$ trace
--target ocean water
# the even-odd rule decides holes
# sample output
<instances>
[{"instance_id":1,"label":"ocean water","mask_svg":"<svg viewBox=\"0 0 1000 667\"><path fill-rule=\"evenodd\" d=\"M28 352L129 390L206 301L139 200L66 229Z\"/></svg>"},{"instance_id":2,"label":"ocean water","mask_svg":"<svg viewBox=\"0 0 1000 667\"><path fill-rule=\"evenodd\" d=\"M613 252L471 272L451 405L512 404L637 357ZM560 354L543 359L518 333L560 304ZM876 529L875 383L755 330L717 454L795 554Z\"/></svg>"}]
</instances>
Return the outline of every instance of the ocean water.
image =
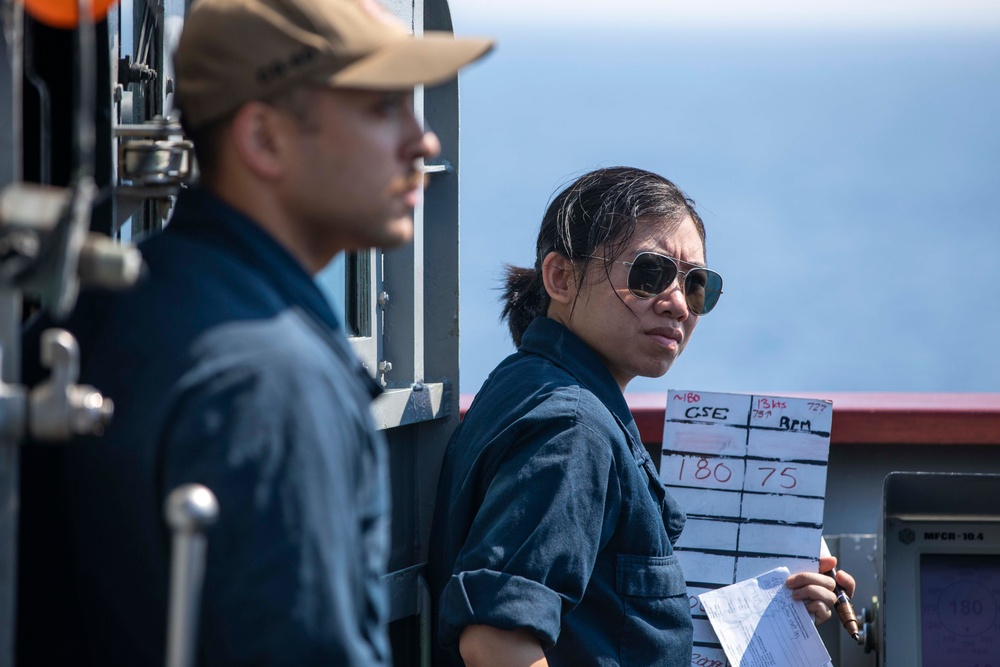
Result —
<instances>
[{"instance_id":1,"label":"ocean water","mask_svg":"<svg viewBox=\"0 0 1000 667\"><path fill-rule=\"evenodd\" d=\"M708 229L708 263L725 277L725 292L717 309L702 319L684 355L664 378L634 380L628 391L645 392L682 388L716 391L1000 391L1000 34L989 32L774 32L635 30L620 33L579 28L553 37L551 30L522 27L459 26L459 32L499 34L499 48L488 60L464 73L461 80L461 392L475 393L493 367L514 349L499 318L499 288L504 262L530 266L539 220L551 196L576 176L595 167L628 163L666 175L695 199Z\"/></svg>"}]
</instances>

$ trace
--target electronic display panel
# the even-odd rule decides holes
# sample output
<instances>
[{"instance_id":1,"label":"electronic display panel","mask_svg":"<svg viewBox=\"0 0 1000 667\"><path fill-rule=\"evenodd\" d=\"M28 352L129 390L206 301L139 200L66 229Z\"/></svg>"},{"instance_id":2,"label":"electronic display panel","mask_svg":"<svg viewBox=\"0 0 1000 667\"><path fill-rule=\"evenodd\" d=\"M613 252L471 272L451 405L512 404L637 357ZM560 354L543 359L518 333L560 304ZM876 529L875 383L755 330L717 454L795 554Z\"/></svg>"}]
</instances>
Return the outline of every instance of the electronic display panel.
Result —
<instances>
[{"instance_id":1,"label":"electronic display panel","mask_svg":"<svg viewBox=\"0 0 1000 667\"><path fill-rule=\"evenodd\" d=\"M922 663L925 667L944 665L951 667L1000 667L1000 554L990 555L925 554L920 555L920 623L922 642Z\"/></svg>"}]
</instances>

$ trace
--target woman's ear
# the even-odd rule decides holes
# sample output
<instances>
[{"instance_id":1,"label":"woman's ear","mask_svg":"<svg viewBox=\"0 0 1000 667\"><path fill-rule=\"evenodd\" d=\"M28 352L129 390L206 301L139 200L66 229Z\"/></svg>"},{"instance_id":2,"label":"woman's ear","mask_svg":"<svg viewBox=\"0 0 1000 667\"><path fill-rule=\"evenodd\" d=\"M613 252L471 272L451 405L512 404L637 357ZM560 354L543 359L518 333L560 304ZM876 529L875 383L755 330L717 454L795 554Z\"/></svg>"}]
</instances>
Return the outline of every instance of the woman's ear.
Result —
<instances>
[{"instance_id":1,"label":"woman's ear","mask_svg":"<svg viewBox=\"0 0 1000 667\"><path fill-rule=\"evenodd\" d=\"M279 178L285 173L289 138L288 134L294 121L285 117L272 107L261 102L253 101L242 106L236 113L229 128L234 149L247 169L261 178L268 180Z\"/></svg>"},{"instance_id":2,"label":"woman's ear","mask_svg":"<svg viewBox=\"0 0 1000 667\"><path fill-rule=\"evenodd\" d=\"M577 284L575 268L572 261L557 252L553 251L546 255L542 263L542 277L545 288L552 302L565 305L571 305L576 298L577 290Z\"/></svg>"}]
</instances>

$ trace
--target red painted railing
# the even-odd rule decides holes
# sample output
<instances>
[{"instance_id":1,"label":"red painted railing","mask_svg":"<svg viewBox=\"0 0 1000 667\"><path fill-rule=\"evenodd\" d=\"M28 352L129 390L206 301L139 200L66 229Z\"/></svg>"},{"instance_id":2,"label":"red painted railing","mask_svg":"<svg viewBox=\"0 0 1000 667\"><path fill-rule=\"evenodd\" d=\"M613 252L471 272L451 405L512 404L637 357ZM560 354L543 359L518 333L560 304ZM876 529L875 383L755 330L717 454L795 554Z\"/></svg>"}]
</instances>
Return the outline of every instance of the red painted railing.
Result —
<instances>
[{"instance_id":1,"label":"red painted railing","mask_svg":"<svg viewBox=\"0 0 1000 667\"><path fill-rule=\"evenodd\" d=\"M832 400L834 409L831 444L926 444L930 445L973 444L1000 445L1000 393L885 393L777 392L772 395L797 396ZM631 393L626 397L644 442L654 444L662 440L666 393ZM463 416L472 401L473 395L462 394L461 408Z\"/></svg>"}]
</instances>

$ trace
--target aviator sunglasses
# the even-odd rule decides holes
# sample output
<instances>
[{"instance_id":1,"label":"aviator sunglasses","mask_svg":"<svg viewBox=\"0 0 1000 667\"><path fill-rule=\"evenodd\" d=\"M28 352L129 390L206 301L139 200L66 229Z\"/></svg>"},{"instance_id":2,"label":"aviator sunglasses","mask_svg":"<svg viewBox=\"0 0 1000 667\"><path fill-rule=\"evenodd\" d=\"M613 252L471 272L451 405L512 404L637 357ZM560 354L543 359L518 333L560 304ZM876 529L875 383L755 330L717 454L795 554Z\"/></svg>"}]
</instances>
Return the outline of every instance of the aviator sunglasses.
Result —
<instances>
[{"instance_id":1,"label":"aviator sunglasses","mask_svg":"<svg viewBox=\"0 0 1000 667\"><path fill-rule=\"evenodd\" d=\"M683 291L687 305L691 312L699 316L709 313L716 305L722 292L723 281L720 274L710 269L696 266L686 271L679 270L678 263L687 263L677 259L651 252L640 252L632 262L617 260L613 260L630 268L627 280L628 289L636 297L642 299L650 299L662 293L683 276ZM600 257L586 256L593 259L605 259Z\"/></svg>"}]
</instances>

